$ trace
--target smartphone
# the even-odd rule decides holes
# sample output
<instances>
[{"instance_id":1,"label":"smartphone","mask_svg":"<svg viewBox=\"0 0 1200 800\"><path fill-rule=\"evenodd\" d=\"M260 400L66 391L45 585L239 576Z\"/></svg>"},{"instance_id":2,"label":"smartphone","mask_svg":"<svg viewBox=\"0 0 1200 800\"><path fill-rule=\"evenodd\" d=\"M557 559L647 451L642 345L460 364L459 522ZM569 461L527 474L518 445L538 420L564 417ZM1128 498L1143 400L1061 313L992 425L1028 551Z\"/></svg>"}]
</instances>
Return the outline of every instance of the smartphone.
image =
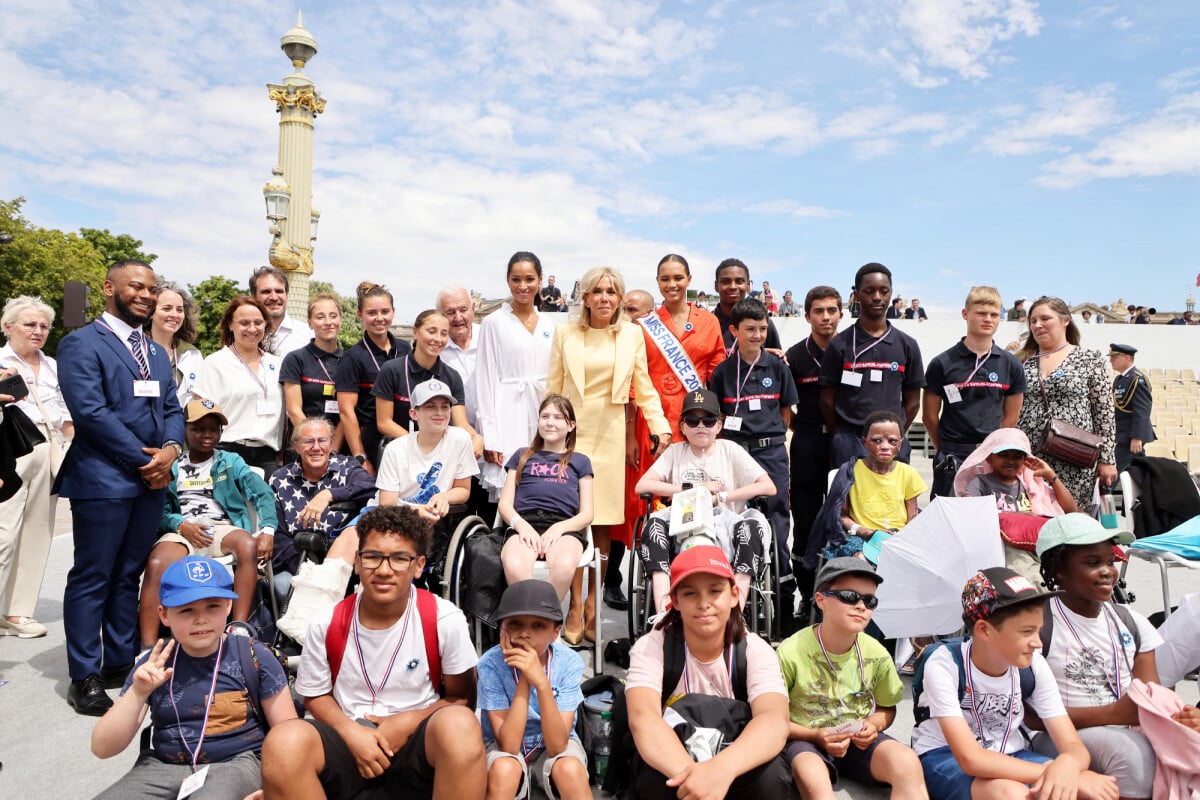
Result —
<instances>
[{"instance_id":1,"label":"smartphone","mask_svg":"<svg viewBox=\"0 0 1200 800\"><path fill-rule=\"evenodd\" d=\"M12 395L14 402L18 401L28 396L29 390L27 385L21 375L15 374L7 378L0 380L0 395Z\"/></svg>"}]
</instances>

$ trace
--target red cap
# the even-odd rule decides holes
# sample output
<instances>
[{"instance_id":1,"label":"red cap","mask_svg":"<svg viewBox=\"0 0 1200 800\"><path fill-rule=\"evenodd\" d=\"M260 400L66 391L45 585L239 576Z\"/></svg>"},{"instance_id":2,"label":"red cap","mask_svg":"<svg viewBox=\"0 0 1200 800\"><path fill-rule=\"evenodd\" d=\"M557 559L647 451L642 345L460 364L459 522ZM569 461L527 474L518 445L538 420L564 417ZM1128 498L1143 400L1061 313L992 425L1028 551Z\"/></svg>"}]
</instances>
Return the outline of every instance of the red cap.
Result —
<instances>
[{"instance_id":1,"label":"red cap","mask_svg":"<svg viewBox=\"0 0 1200 800\"><path fill-rule=\"evenodd\" d=\"M672 593L682 581L692 574L701 573L710 574L734 580L735 574L725 553L720 547L709 545L700 545L685 550L672 561L670 566L671 580L670 589Z\"/></svg>"}]
</instances>

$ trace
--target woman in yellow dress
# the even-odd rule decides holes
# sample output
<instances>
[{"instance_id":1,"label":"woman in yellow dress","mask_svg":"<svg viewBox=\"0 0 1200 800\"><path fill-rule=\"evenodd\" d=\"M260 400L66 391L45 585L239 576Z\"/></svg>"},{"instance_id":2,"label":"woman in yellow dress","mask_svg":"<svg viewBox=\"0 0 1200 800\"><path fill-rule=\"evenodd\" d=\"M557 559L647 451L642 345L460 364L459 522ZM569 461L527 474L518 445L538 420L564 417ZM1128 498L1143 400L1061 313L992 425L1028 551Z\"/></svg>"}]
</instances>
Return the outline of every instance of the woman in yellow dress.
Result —
<instances>
[{"instance_id":1,"label":"woman in yellow dress","mask_svg":"<svg viewBox=\"0 0 1200 800\"><path fill-rule=\"evenodd\" d=\"M547 392L566 396L575 408L578 421L576 450L591 458L595 474L592 534L594 543L606 560L609 551L611 526L620 524L624 518L624 485L627 448L625 405L632 397L642 411L652 434L659 436L655 457L671 442L671 429L663 414L660 400L648 373L644 337L639 327L622 317L622 301L626 290L620 274L610 267L594 267L583 276L580 285L582 304L577 319L557 326L552 344ZM569 611L562 636L570 643L578 643L584 635L594 641L596 602L603 585L590 588L586 606L586 619L582 619L582 575L580 571L572 584Z\"/></svg>"}]
</instances>

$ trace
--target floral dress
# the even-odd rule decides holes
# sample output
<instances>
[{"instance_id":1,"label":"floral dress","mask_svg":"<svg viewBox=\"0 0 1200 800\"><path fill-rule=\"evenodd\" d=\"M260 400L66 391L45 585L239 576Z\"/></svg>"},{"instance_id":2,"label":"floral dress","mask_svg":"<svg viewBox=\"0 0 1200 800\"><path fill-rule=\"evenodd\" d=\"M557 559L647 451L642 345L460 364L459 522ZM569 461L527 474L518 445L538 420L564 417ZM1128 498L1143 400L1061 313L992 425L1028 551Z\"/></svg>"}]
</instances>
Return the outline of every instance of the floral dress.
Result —
<instances>
[{"instance_id":1,"label":"floral dress","mask_svg":"<svg viewBox=\"0 0 1200 800\"><path fill-rule=\"evenodd\" d=\"M1115 421L1110 380L1104 356L1098 351L1077 347L1044 380L1051 416L1102 436L1099 463L1115 464ZM1094 504L1095 470L1070 464L1042 453L1043 430L1048 419L1039 384L1039 359L1030 358L1024 362L1027 390L1017 425L1029 438L1034 454L1046 461L1056 472L1082 511L1089 511Z\"/></svg>"}]
</instances>

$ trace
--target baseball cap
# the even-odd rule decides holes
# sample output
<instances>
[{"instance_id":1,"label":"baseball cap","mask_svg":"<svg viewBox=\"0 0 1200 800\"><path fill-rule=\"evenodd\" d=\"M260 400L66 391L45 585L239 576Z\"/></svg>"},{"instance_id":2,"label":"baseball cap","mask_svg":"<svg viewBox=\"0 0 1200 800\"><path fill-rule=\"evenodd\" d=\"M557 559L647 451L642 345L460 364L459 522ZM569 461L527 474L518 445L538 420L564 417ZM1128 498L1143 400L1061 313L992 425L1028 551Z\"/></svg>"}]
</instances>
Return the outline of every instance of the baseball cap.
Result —
<instances>
[{"instance_id":1,"label":"baseball cap","mask_svg":"<svg viewBox=\"0 0 1200 800\"><path fill-rule=\"evenodd\" d=\"M687 394L682 407L681 417L691 412L700 411L713 416L721 416L721 409L719 401L715 393L706 389L698 389Z\"/></svg>"},{"instance_id":2,"label":"baseball cap","mask_svg":"<svg viewBox=\"0 0 1200 800\"><path fill-rule=\"evenodd\" d=\"M564 621L560 602L553 585L547 581L536 579L529 579L510 584L505 590L493 616L496 621L511 617L526 615L544 618L559 623Z\"/></svg>"},{"instance_id":3,"label":"baseball cap","mask_svg":"<svg viewBox=\"0 0 1200 800\"><path fill-rule=\"evenodd\" d=\"M986 619L1001 609L1034 600L1058 596L1062 592L1052 591L1041 591L1026 577L1006 567L994 567L977 572L966 584L962 593L963 621L969 626L976 621Z\"/></svg>"},{"instance_id":4,"label":"baseball cap","mask_svg":"<svg viewBox=\"0 0 1200 800\"><path fill-rule=\"evenodd\" d=\"M719 547L711 545L700 545L683 550L671 563L670 568L671 581L670 590L674 591L678 584L691 575L698 573L706 573L733 580L735 576L734 572L724 551Z\"/></svg>"},{"instance_id":5,"label":"baseball cap","mask_svg":"<svg viewBox=\"0 0 1200 800\"><path fill-rule=\"evenodd\" d=\"M453 406L455 400L453 394L447 384L435 379L422 382L413 388L410 399L411 408L418 408L424 405L436 397L448 398Z\"/></svg>"},{"instance_id":6,"label":"baseball cap","mask_svg":"<svg viewBox=\"0 0 1200 800\"><path fill-rule=\"evenodd\" d=\"M1103 542L1114 541L1118 544L1126 545L1134 542L1134 535L1128 531L1105 528L1099 521L1084 513L1073 512L1055 517L1047 521L1040 530L1036 546L1036 554L1040 559L1048 550L1061 545L1088 545Z\"/></svg>"},{"instance_id":7,"label":"baseball cap","mask_svg":"<svg viewBox=\"0 0 1200 800\"><path fill-rule=\"evenodd\" d=\"M161 606L169 608L184 606L199 600L214 598L237 599L238 595L232 590L233 582L232 577L223 565L214 559L203 556L188 556L169 565L162 575L159 589Z\"/></svg>"},{"instance_id":8,"label":"baseball cap","mask_svg":"<svg viewBox=\"0 0 1200 800\"><path fill-rule=\"evenodd\" d=\"M836 579L845 575L858 575L872 580L878 585L882 583L883 579L877 572L874 565L863 559L851 557L837 557L827 561L817 575L815 585L819 589L826 587Z\"/></svg>"},{"instance_id":9,"label":"baseball cap","mask_svg":"<svg viewBox=\"0 0 1200 800\"><path fill-rule=\"evenodd\" d=\"M206 416L213 415L217 416L222 425L227 425L228 421L221 409L214 401L207 399L193 399L186 405L185 414L185 422L195 422Z\"/></svg>"}]
</instances>

